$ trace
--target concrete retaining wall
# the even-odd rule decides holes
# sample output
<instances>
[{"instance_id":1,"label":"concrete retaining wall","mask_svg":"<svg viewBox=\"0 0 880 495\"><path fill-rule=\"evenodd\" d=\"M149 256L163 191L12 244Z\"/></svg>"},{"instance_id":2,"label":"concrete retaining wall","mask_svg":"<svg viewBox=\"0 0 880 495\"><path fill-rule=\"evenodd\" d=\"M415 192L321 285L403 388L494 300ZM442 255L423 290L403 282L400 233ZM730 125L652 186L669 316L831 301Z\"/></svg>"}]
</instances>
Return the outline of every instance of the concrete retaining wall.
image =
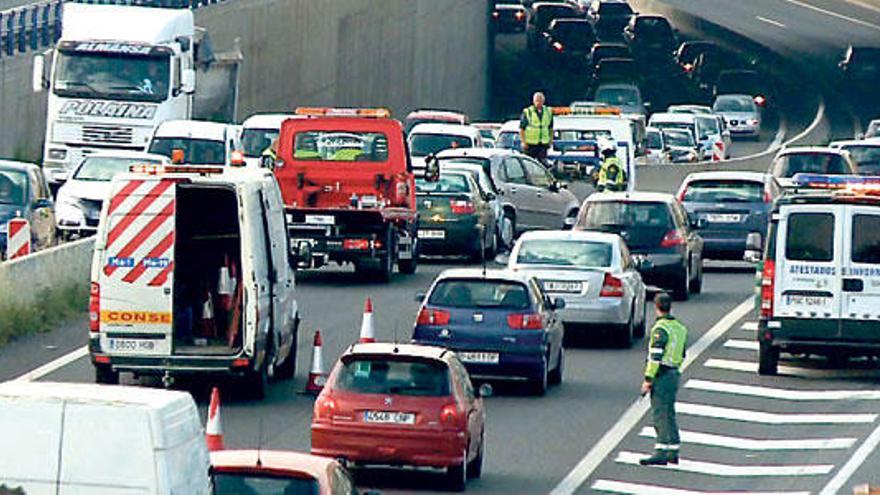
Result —
<instances>
[{"instance_id":1,"label":"concrete retaining wall","mask_svg":"<svg viewBox=\"0 0 880 495\"><path fill-rule=\"evenodd\" d=\"M31 89L32 63L33 55L28 53L10 57L6 56L0 58L0 157L33 161L40 158L45 126L46 102L45 94L34 94Z\"/></svg>"},{"instance_id":2,"label":"concrete retaining wall","mask_svg":"<svg viewBox=\"0 0 880 495\"><path fill-rule=\"evenodd\" d=\"M94 241L90 238L80 240L44 250L22 258L0 263L0 300L5 305L19 304L24 305L33 303L42 290L49 288L60 289L79 284L86 287L90 279L90 271Z\"/></svg>"}]
</instances>

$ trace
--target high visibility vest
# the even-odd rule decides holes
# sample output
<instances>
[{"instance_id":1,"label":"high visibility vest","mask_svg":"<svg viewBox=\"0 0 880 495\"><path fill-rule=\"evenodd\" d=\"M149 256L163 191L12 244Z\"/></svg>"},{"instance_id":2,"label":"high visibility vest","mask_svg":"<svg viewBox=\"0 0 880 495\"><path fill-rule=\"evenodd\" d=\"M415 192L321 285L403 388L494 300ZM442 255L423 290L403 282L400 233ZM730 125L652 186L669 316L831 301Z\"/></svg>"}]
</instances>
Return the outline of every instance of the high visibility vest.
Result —
<instances>
[{"instance_id":1,"label":"high visibility vest","mask_svg":"<svg viewBox=\"0 0 880 495\"><path fill-rule=\"evenodd\" d=\"M527 121L527 125L524 131L524 136L526 144L531 145L543 144L544 145L549 145L552 139L552 125L553 121L552 112L548 107L543 107L540 116L534 106L530 106L524 110Z\"/></svg>"},{"instance_id":2,"label":"high visibility vest","mask_svg":"<svg viewBox=\"0 0 880 495\"><path fill-rule=\"evenodd\" d=\"M648 362L645 371L645 377L651 379L655 377L661 366L677 369L683 364L687 342L687 328L677 320L669 315L658 319L652 329L649 345Z\"/></svg>"},{"instance_id":3,"label":"high visibility vest","mask_svg":"<svg viewBox=\"0 0 880 495\"><path fill-rule=\"evenodd\" d=\"M266 168L273 168L277 157L275 150L270 146L263 151L261 155L261 165Z\"/></svg>"},{"instance_id":4,"label":"high visibility vest","mask_svg":"<svg viewBox=\"0 0 880 495\"><path fill-rule=\"evenodd\" d=\"M627 179L625 170L624 170L620 161L617 157L611 157L604 160L600 169L598 181L598 184L606 187L613 186L621 186L625 184Z\"/></svg>"}]
</instances>

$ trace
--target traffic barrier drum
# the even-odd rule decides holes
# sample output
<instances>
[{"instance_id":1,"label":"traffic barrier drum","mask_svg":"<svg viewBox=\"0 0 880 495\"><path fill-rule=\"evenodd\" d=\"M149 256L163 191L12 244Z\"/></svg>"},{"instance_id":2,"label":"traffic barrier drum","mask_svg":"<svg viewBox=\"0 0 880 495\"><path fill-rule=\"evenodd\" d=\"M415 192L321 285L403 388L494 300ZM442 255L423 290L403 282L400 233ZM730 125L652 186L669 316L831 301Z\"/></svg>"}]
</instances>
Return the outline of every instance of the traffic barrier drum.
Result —
<instances>
[{"instance_id":1,"label":"traffic barrier drum","mask_svg":"<svg viewBox=\"0 0 880 495\"><path fill-rule=\"evenodd\" d=\"M30 254L31 250L31 232L28 220L21 218L12 218L7 225L7 243L6 258L10 260Z\"/></svg>"}]
</instances>

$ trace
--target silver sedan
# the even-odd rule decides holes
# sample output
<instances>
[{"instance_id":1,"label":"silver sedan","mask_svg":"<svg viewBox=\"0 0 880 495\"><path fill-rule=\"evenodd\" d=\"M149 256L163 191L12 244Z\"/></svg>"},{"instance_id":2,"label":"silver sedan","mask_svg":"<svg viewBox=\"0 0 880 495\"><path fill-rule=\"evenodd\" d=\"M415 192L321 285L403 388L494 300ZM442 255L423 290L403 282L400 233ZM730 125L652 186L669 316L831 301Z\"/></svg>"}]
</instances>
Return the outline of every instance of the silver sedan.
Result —
<instances>
[{"instance_id":1,"label":"silver sedan","mask_svg":"<svg viewBox=\"0 0 880 495\"><path fill-rule=\"evenodd\" d=\"M508 260L508 267L514 270L531 272L551 298L565 299L565 308L557 311L565 325L567 338L589 339L593 332L612 329L614 341L623 348L631 346L634 339L645 335L645 310L646 288L622 238L616 234L581 231L537 231L524 233L516 243Z\"/></svg>"}]
</instances>

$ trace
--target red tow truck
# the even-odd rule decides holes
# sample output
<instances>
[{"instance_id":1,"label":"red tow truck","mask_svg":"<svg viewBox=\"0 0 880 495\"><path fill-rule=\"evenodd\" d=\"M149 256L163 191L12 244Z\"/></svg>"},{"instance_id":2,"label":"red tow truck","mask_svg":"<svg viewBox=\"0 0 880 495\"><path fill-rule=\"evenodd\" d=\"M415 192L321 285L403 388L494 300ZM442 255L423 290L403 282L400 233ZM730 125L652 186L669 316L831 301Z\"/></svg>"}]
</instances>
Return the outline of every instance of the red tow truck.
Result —
<instances>
[{"instance_id":1,"label":"red tow truck","mask_svg":"<svg viewBox=\"0 0 880 495\"><path fill-rule=\"evenodd\" d=\"M401 122L392 119L388 109L319 108L298 108L295 114L309 118L289 119L282 124L275 170L285 203L291 254L301 269L318 268L331 262L340 264L352 263L357 274L382 281L389 280L396 264L401 273L411 274L416 271L418 255L417 232L418 223L414 178Z\"/></svg>"}]
</instances>

